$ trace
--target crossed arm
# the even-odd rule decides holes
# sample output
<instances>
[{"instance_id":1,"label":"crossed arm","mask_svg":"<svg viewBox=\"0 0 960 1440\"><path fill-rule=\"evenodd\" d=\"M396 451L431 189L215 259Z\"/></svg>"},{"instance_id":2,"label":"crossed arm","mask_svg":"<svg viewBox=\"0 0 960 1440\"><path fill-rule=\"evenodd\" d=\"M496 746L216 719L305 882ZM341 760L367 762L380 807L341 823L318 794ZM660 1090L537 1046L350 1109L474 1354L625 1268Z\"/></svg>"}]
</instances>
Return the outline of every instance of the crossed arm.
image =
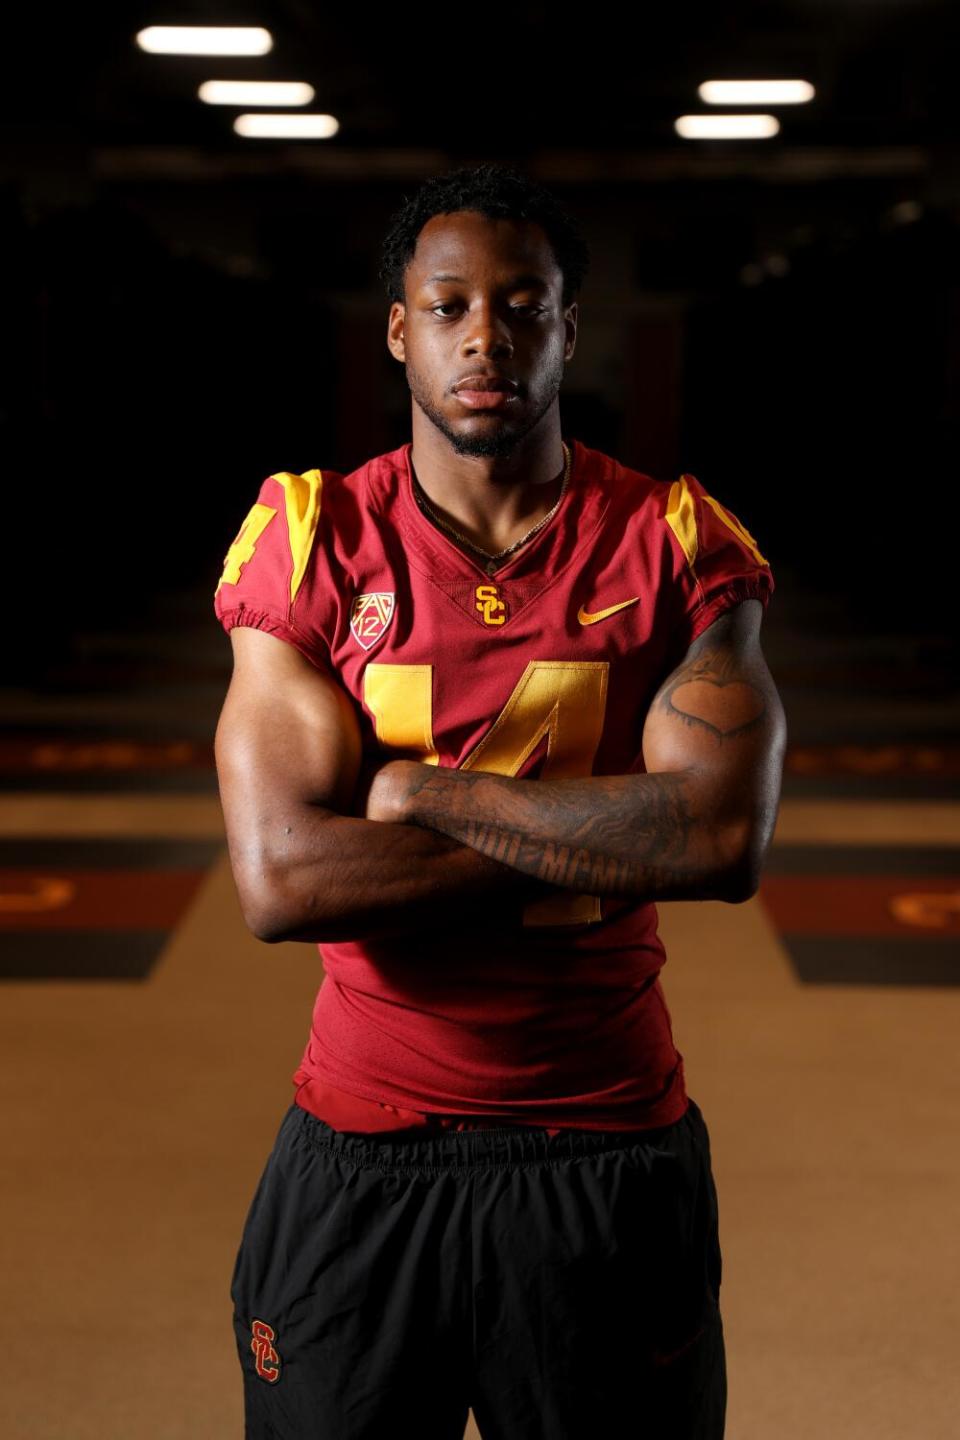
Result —
<instances>
[{"instance_id":1,"label":"crossed arm","mask_svg":"<svg viewBox=\"0 0 960 1440\"><path fill-rule=\"evenodd\" d=\"M261 939L335 940L448 923L452 913L518 918L524 903L560 889L637 899L714 898L738 903L755 893L776 819L786 738L784 711L759 645L761 602L749 599L723 615L695 641L678 667L665 679L649 708L641 740L646 774L533 782L396 760L379 768L365 797L363 819L351 815L361 753L356 721L346 696L281 640L250 630L232 630L236 668L217 733L217 761L233 869L247 924Z\"/></svg>"}]
</instances>

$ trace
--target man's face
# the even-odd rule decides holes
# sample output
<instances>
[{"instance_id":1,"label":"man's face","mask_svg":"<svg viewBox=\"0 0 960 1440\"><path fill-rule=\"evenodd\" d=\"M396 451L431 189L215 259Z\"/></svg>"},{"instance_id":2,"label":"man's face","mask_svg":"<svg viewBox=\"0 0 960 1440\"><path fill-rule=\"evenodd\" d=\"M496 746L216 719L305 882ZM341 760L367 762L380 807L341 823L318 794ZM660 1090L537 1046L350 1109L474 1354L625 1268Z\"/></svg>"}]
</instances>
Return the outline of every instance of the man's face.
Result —
<instances>
[{"instance_id":1,"label":"man's face","mask_svg":"<svg viewBox=\"0 0 960 1440\"><path fill-rule=\"evenodd\" d=\"M544 230L534 222L492 219L474 210L434 216L422 229L405 275L405 303L391 306L387 342L393 356L404 363L413 401L460 455L507 456L556 401L566 361L574 354L578 305L562 306L563 278ZM476 390L462 382L479 374L481 387L506 380L514 383L505 391Z\"/></svg>"}]
</instances>

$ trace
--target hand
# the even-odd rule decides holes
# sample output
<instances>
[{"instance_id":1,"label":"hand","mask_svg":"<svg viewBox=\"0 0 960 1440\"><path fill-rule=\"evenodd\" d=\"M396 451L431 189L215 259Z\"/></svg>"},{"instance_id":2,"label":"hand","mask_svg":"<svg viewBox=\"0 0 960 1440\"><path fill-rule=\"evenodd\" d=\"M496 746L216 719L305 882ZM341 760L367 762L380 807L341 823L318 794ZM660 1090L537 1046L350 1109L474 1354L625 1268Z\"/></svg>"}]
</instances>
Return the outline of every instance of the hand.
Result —
<instances>
[{"instance_id":1,"label":"hand","mask_svg":"<svg viewBox=\"0 0 960 1440\"><path fill-rule=\"evenodd\" d=\"M380 767L373 776L366 796L364 813L365 819L401 823L406 819L406 802L434 768L415 761L393 760Z\"/></svg>"}]
</instances>

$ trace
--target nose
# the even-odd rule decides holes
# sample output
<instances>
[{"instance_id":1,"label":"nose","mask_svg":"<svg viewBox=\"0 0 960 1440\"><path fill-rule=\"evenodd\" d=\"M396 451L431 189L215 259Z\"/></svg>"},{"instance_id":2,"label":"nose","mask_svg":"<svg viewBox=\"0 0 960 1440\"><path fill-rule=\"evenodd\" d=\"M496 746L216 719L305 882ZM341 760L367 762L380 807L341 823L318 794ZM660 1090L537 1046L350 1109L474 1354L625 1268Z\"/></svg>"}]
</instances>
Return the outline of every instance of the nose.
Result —
<instances>
[{"instance_id":1,"label":"nose","mask_svg":"<svg viewBox=\"0 0 960 1440\"><path fill-rule=\"evenodd\" d=\"M503 356L512 354L514 349L511 330L504 317L498 313L496 306L491 303L485 303L477 306L466 329L463 345L463 355Z\"/></svg>"}]
</instances>

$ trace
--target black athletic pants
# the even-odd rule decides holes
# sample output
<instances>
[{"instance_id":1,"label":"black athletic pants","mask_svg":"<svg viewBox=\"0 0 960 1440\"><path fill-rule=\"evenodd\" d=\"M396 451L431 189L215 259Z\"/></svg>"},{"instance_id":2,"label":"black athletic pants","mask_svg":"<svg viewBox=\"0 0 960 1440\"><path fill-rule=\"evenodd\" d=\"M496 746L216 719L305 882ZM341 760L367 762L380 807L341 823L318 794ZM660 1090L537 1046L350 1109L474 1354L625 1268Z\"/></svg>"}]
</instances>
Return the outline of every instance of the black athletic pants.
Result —
<instances>
[{"instance_id":1,"label":"black athletic pants","mask_svg":"<svg viewBox=\"0 0 960 1440\"><path fill-rule=\"evenodd\" d=\"M391 1440L403 1430L423 1440L462 1440L469 1406L486 1440L719 1440L725 1430L726 1374L719 1296L721 1273L717 1204L707 1126L693 1101L673 1126L638 1132L563 1131L555 1137L524 1125L462 1132L410 1130L377 1135L342 1134L293 1104L283 1120L246 1220L231 1287L237 1345L243 1373L247 1440Z\"/></svg>"}]
</instances>

